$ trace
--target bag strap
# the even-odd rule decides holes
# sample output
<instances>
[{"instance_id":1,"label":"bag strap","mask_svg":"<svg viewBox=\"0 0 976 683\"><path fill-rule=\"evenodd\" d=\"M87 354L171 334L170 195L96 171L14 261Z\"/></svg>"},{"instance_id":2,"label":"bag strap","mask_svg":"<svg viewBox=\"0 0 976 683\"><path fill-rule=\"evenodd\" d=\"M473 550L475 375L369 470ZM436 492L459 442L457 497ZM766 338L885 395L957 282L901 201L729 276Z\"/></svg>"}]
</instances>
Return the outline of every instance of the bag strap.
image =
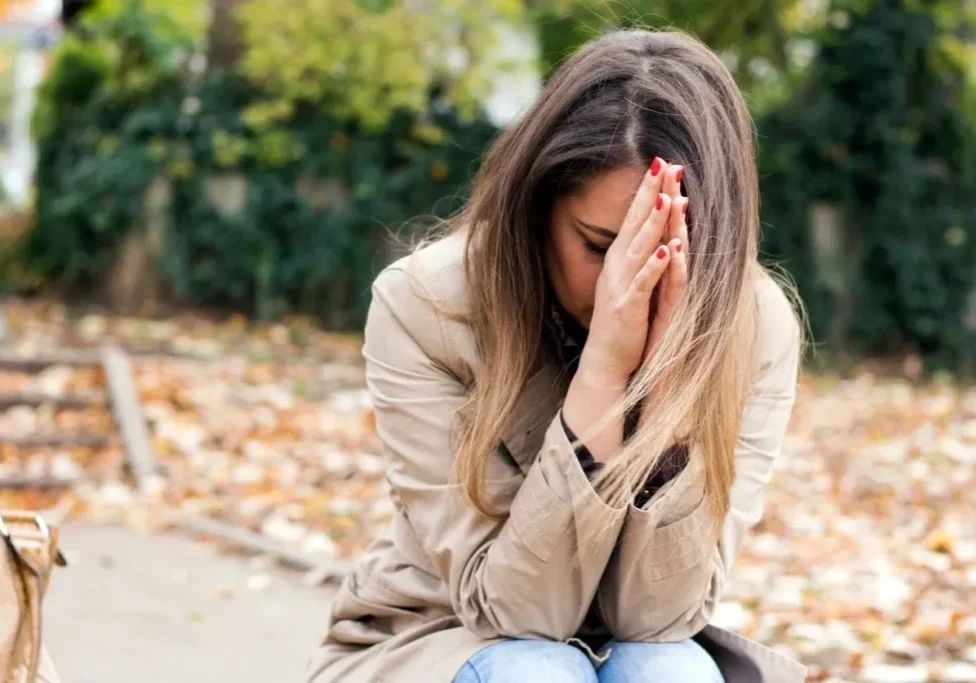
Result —
<instances>
[{"instance_id":1,"label":"bag strap","mask_svg":"<svg viewBox=\"0 0 976 683\"><path fill-rule=\"evenodd\" d=\"M14 581L21 607L21 620L14 643L13 659L5 677L4 683L35 683L41 649L41 605L51 571L55 563L63 567L66 563L63 556L57 547L58 535L56 530L52 531L41 516L30 512L13 511L0 513L0 536L17 569Z\"/></svg>"}]
</instances>

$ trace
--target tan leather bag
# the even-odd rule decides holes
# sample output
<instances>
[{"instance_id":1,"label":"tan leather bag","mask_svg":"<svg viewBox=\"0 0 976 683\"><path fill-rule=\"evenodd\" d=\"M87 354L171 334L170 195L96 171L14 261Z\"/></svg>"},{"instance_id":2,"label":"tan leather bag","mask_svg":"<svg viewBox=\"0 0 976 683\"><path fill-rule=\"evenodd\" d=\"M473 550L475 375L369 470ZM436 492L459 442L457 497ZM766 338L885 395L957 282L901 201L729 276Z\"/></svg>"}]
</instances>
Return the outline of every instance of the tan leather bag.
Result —
<instances>
[{"instance_id":1,"label":"tan leather bag","mask_svg":"<svg viewBox=\"0 0 976 683\"><path fill-rule=\"evenodd\" d=\"M0 683L53 683L59 680L41 644L41 605L54 564L65 566L65 561L58 547L58 532L56 528L50 528L41 516L35 513L20 511L0 511L0 531L2 547L0 551Z\"/></svg>"}]
</instances>

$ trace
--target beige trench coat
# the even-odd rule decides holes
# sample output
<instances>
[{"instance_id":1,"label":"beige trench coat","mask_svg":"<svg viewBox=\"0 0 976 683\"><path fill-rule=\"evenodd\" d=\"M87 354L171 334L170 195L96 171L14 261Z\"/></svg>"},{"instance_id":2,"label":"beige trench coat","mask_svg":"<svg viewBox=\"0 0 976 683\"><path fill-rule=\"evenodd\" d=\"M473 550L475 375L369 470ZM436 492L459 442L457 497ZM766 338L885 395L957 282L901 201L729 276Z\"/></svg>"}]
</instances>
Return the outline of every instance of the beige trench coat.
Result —
<instances>
[{"instance_id":1,"label":"beige trench coat","mask_svg":"<svg viewBox=\"0 0 976 683\"><path fill-rule=\"evenodd\" d=\"M471 382L482 370L470 329L440 311L464 312L463 237L454 236L425 248L387 268L375 281L365 334L366 377L380 439L385 447L395 511L389 529L364 552L336 596L324 642L309 664L308 680L313 683L407 682L449 683L466 660L489 644L505 637L569 641L589 631L629 641L676 641L695 636L717 661L728 683L801 683L805 667L755 642L708 625L745 532L761 518L763 493L780 450L795 395L800 337L786 298L770 280L759 291L762 356L738 440L732 507L719 538L708 532L701 463L692 448L689 465L642 508L611 508L597 494L582 471L557 415L567 387L553 367L543 366L528 382L486 473L489 500L509 514L502 522L484 519L467 507L452 476L451 424ZM596 527L607 531L581 552L577 542Z\"/></svg>"}]
</instances>

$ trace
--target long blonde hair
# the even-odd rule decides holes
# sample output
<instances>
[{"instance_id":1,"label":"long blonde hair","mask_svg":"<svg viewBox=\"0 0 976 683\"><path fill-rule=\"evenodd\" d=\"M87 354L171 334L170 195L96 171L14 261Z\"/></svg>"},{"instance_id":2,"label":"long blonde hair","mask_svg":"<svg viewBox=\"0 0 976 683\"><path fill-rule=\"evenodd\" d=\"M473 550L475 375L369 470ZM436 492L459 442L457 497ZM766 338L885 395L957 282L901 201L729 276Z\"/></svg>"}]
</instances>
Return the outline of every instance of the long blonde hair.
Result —
<instances>
[{"instance_id":1,"label":"long blonde hair","mask_svg":"<svg viewBox=\"0 0 976 683\"><path fill-rule=\"evenodd\" d=\"M451 231L467 230L466 271L469 305L466 321L471 325L484 364L457 419L455 471L469 505L486 516L495 516L482 495L485 466L509 419L520 391L541 358L545 280L544 257L553 202L571 193L599 173L631 165L646 165L655 155L685 166L684 187L692 199L688 213L691 273L685 299L655 351L634 376L625 397L607 420L645 401L654 412L653 428L638 430L593 481L612 505L626 504L680 433L700 450L704 466L706 498L716 521L727 514L734 469L733 452L746 396L753 376L757 330L756 288L764 270L758 265L758 184L752 123L741 94L728 70L706 46L683 33L626 30L610 33L582 47L553 74L535 104L496 140L475 177L472 194L464 209L449 222Z\"/></svg>"}]
</instances>

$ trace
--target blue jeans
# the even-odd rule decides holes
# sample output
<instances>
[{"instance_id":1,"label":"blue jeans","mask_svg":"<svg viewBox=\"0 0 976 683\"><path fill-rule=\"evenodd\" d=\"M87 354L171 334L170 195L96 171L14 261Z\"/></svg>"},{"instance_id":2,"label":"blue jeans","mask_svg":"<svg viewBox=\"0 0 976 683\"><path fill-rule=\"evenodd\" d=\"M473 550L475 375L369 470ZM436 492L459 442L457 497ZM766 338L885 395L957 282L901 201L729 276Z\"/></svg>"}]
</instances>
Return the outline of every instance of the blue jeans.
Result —
<instances>
[{"instance_id":1,"label":"blue jeans","mask_svg":"<svg viewBox=\"0 0 976 683\"><path fill-rule=\"evenodd\" d=\"M583 651L571 645L559 642L539 640L508 640L493 644L475 654L462 668L455 678L455 683L724 683L719 669L708 653L691 639L675 643L639 643L611 641L607 646L612 650L609 658L597 671Z\"/></svg>"}]
</instances>

